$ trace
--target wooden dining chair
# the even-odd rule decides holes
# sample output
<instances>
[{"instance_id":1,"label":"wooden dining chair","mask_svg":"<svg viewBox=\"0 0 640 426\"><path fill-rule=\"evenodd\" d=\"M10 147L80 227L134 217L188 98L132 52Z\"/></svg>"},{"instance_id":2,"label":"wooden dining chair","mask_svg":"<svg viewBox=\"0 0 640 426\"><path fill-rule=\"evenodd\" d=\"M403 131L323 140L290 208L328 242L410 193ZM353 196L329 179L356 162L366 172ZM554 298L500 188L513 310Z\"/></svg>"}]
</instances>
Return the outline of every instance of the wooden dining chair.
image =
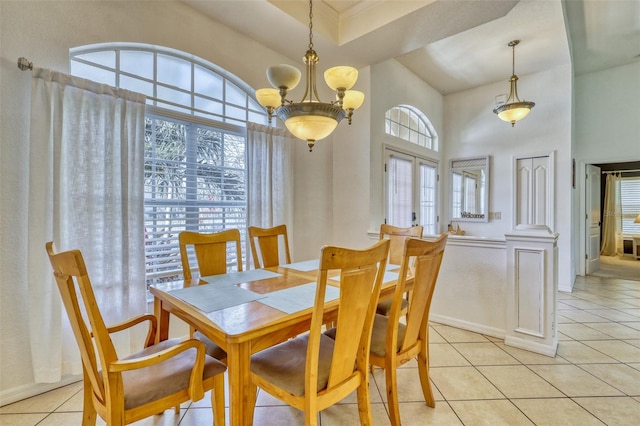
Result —
<instances>
[{"instance_id":1,"label":"wooden dining chair","mask_svg":"<svg viewBox=\"0 0 640 426\"><path fill-rule=\"evenodd\" d=\"M257 387L305 413L305 425L317 425L319 411L336 403L356 390L361 425L372 425L369 394L368 358L372 323L385 269L389 242L383 240L364 250L355 250L327 245L322 248L309 333L300 336L254 354L251 358L251 378L253 387L250 394L254 397L251 413L253 414ZM340 291L335 340L322 333L323 315L328 277L336 274L339 269Z\"/></svg>"},{"instance_id":2,"label":"wooden dining chair","mask_svg":"<svg viewBox=\"0 0 640 426\"><path fill-rule=\"evenodd\" d=\"M192 272L187 248L192 247L194 252L200 277L224 274L228 272L228 249L235 250L238 271L242 271L242 256L240 234L239 229L229 229L214 233L201 233L189 231L184 231L179 234L180 253L185 285L192 279ZM191 335L196 339L205 343L207 354L219 360L226 360L227 355L225 350L201 332L191 328ZM200 280L200 284L205 283Z\"/></svg>"},{"instance_id":3,"label":"wooden dining chair","mask_svg":"<svg viewBox=\"0 0 640 426\"><path fill-rule=\"evenodd\" d=\"M423 234L423 226L419 225L405 228L398 227L387 224L381 224L380 229L379 239L390 239L390 250L388 263L394 265L401 265L405 241L409 238L422 238ZM390 298L379 303L377 307L377 313L388 316L392 301ZM403 302L403 309L407 310L409 294L407 294L405 302Z\"/></svg>"},{"instance_id":4,"label":"wooden dining chair","mask_svg":"<svg viewBox=\"0 0 640 426\"><path fill-rule=\"evenodd\" d=\"M427 405L434 408L435 403L429 378L428 321L431 302L445 249L448 234L442 234L436 241L428 241L410 238L405 241L400 273L392 301L391 309L388 316L376 314L372 335L370 363L385 370L386 388L389 410L392 426L401 425L398 401L398 387L396 370L401 365L417 357L419 375L423 394ZM413 264L413 287L405 320L401 321L404 315L402 306L405 300L405 292L410 264Z\"/></svg>"},{"instance_id":5,"label":"wooden dining chair","mask_svg":"<svg viewBox=\"0 0 640 426\"><path fill-rule=\"evenodd\" d=\"M97 414L109 425L125 425L162 412L168 408L176 407L189 400L196 401L203 398L205 392L210 390L215 426L225 425L224 388L224 374L226 367L223 363L205 354L204 344L196 340L170 339L154 345L157 328L157 318L149 313L109 327L105 325L98 306L81 252L77 250L54 253L53 242L47 242L46 248L61 297L80 351L83 368L84 396L82 425L95 425ZM119 358L109 334L127 329L145 321L149 322L149 330L142 350L126 357Z\"/></svg>"},{"instance_id":6,"label":"wooden dining chair","mask_svg":"<svg viewBox=\"0 0 640 426\"><path fill-rule=\"evenodd\" d=\"M258 269L281 265L281 260L286 264L291 263L291 259L286 225L282 224L271 228L263 228L252 226L248 227L248 232L254 267ZM280 247L282 246L284 253L284 258L281 259L281 254Z\"/></svg>"}]
</instances>

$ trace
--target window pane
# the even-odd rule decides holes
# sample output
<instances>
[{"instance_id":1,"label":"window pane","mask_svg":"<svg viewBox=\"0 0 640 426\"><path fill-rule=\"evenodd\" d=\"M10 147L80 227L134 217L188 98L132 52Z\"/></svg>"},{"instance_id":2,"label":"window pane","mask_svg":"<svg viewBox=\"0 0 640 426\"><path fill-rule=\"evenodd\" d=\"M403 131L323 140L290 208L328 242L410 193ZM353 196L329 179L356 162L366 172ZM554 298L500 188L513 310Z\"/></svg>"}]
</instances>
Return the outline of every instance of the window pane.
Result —
<instances>
[{"instance_id":1,"label":"window pane","mask_svg":"<svg viewBox=\"0 0 640 426\"><path fill-rule=\"evenodd\" d=\"M412 225L413 190L412 185L412 176L413 172L412 161L407 160L395 157L391 157L389 162L388 193L388 223L394 226L401 227L408 227Z\"/></svg>"},{"instance_id":2,"label":"window pane","mask_svg":"<svg viewBox=\"0 0 640 426\"><path fill-rule=\"evenodd\" d=\"M81 59L113 69L116 67L115 54L115 50L103 50L105 51L100 51L81 54L75 56L80 59Z\"/></svg>"},{"instance_id":3,"label":"window pane","mask_svg":"<svg viewBox=\"0 0 640 426\"><path fill-rule=\"evenodd\" d=\"M115 76L114 72L98 68L78 62L72 61L70 67L70 71L72 75L92 80L94 81L112 86L116 86Z\"/></svg>"},{"instance_id":4,"label":"window pane","mask_svg":"<svg viewBox=\"0 0 640 426\"><path fill-rule=\"evenodd\" d=\"M208 99L203 98L196 96L195 99L195 107L202 110L209 112L212 114L221 115L223 114L223 107L222 103Z\"/></svg>"},{"instance_id":5,"label":"window pane","mask_svg":"<svg viewBox=\"0 0 640 426\"><path fill-rule=\"evenodd\" d=\"M164 83L186 90L191 90L191 63L185 60L171 56L161 54L157 54L157 81Z\"/></svg>"},{"instance_id":6,"label":"window pane","mask_svg":"<svg viewBox=\"0 0 640 426\"><path fill-rule=\"evenodd\" d=\"M227 103L231 103L239 106L246 107L246 95L244 91L243 91L234 84L226 80L226 88L225 99Z\"/></svg>"},{"instance_id":7,"label":"window pane","mask_svg":"<svg viewBox=\"0 0 640 426\"><path fill-rule=\"evenodd\" d=\"M250 122L267 125L268 123L268 119L267 115L253 112L249 112L247 119Z\"/></svg>"},{"instance_id":8,"label":"window pane","mask_svg":"<svg viewBox=\"0 0 640 426\"><path fill-rule=\"evenodd\" d=\"M161 99L182 105L189 106L191 105L191 97L189 93L179 91L161 86L157 86L157 98Z\"/></svg>"},{"instance_id":9,"label":"window pane","mask_svg":"<svg viewBox=\"0 0 640 426\"><path fill-rule=\"evenodd\" d=\"M145 94L145 95L150 97L154 96L153 89L154 85L152 83L133 78L127 76L121 75L120 80L120 87L126 89Z\"/></svg>"},{"instance_id":10,"label":"window pane","mask_svg":"<svg viewBox=\"0 0 640 426\"><path fill-rule=\"evenodd\" d=\"M404 126L400 126L399 128L400 134L399 132L399 137L405 140L409 140L409 130L408 128Z\"/></svg>"},{"instance_id":11,"label":"window pane","mask_svg":"<svg viewBox=\"0 0 640 426\"><path fill-rule=\"evenodd\" d=\"M240 120L245 120L246 118L246 111L244 108L240 108L227 105L225 111L225 115L230 118L234 118Z\"/></svg>"},{"instance_id":12,"label":"window pane","mask_svg":"<svg viewBox=\"0 0 640 426\"><path fill-rule=\"evenodd\" d=\"M248 108L251 110L256 111L260 111L260 112L264 111L264 107L263 107L252 98L248 97L248 104L249 102Z\"/></svg>"},{"instance_id":13,"label":"window pane","mask_svg":"<svg viewBox=\"0 0 640 426\"><path fill-rule=\"evenodd\" d=\"M154 56L153 52L143 51L122 50L120 53L120 67L121 71L133 74L147 79L154 80Z\"/></svg>"},{"instance_id":14,"label":"window pane","mask_svg":"<svg viewBox=\"0 0 640 426\"><path fill-rule=\"evenodd\" d=\"M620 187L620 200L622 211L622 230L623 234L640 234L640 223L634 223L635 219L640 215L640 178L625 178L621 180Z\"/></svg>"},{"instance_id":15,"label":"window pane","mask_svg":"<svg viewBox=\"0 0 640 426\"><path fill-rule=\"evenodd\" d=\"M215 99L223 100L223 77L198 65L195 65L194 72L194 91Z\"/></svg>"}]
</instances>

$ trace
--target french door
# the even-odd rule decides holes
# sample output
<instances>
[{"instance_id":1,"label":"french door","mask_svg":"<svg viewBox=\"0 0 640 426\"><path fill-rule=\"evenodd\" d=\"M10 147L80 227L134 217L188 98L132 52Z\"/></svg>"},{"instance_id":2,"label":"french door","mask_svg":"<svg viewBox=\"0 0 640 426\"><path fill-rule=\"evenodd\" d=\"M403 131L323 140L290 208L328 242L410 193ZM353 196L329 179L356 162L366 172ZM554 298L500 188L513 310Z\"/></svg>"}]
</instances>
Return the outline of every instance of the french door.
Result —
<instances>
[{"instance_id":1,"label":"french door","mask_svg":"<svg viewBox=\"0 0 640 426\"><path fill-rule=\"evenodd\" d=\"M437 186L438 182L437 163L429 159L398 152L390 149L385 149L385 222L394 226L405 227L420 225L424 227L424 235L437 234L438 223L437 206Z\"/></svg>"}]
</instances>

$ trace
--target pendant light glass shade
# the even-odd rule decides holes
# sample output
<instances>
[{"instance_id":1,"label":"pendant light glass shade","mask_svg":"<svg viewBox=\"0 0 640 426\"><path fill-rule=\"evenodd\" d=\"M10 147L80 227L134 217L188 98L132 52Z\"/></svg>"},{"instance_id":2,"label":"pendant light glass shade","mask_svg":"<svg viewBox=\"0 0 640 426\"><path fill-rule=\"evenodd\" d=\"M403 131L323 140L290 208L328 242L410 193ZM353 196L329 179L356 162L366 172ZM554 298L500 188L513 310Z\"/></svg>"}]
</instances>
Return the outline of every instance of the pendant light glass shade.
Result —
<instances>
[{"instance_id":1,"label":"pendant light glass shade","mask_svg":"<svg viewBox=\"0 0 640 426\"><path fill-rule=\"evenodd\" d=\"M281 98L279 92L279 90L271 88L265 88L256 90L256 97L259 103L263 106L267 107L276 108L280 106L281 102Z\"/></svg>"},{"instance_id":2,"label":"pendant light glass shade","mask_svg":"<svg viewBox=\"0 0 640 426\"><path fill-rule=\"evenodd\" d=\"M352 88L356 82L358 77L358 70L349 66L336 66L325 71L324 76L326 84L333 90L337 91L341 89L343 90L347 90Z\"/></svg>"},{"instance_id":3,"label":"pendant light glass shade","mask_svg":"<svg viewBox=\"0 0 640 426\"><path fill-rule=\"evenodd\" d=\"M301 72L295 67L285 64L280 64L280 65L269 67L267 70L267 78L271 85L276 88L280 88L285 87L289 90L293 90L298 84L301 78Z\"/></svg>"},{"instance_id":4,"label":"pendant light glass shade","mask_svg":"<svg viewBox=\"0 0 640 426\"><path fill-rule=\"evenodd\" d=\"M349 125L354 110L361 106L364 100L364 93L350 90L355 84L358 77L358 70L349 66L336 66L325 71L324 75L327 85L336 92L336 100L328 103L321 102L317 94L316 81L316 65L319 59L313 48L313 35L312 30L313 4L309 0L309 47L304 57L304 62L306 69L306 78L305 91L301 101L296 103L286 98L288 92L297 86L301 77L300 71L293 66L282 64L268 68L266 77L275 89L260 89L256 91L256 97L259 103L268 110L269 122L275 114L282 120L289 131L299 139L306 140L311 151L316 141L323 139L330 135L344 117L348 117Z\"/></svg>"},{"instance_id":5,"label":"pendant light glass shade","mask_svg":"<svg viewBox=\"0 0 640 426\"><path fill-rule=\"evenodd\" d=\"M362 92L354 90L347 90L343 99L343 107L346 111L350 109L353 110L357 109L362 105L365 96Z\"/></svg>"}]
</instances>

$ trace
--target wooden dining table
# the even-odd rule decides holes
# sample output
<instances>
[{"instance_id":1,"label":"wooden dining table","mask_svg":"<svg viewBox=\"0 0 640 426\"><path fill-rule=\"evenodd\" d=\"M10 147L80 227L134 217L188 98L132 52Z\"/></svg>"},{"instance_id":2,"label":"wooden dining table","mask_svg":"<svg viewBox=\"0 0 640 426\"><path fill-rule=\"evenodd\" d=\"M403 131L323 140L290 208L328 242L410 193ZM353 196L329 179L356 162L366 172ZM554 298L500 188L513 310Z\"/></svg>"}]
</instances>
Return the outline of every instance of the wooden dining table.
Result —
<instances>
[{"instance_id":1,"label":"wooden dining table","mask_svg":"<svg viewBox=\"0 0 640 426\"><path fill-rule=\"evenodd\" d=\"M249 413L255 395L249 395L250 383L250 358L252 354L305 332L310 328L318 268L318 260L313 260L268 268L252 270L201 278L190 281L153 285L150 290L154 297L154 311L158 321L157 341L168 339L170 315L174 315L201 332L225 350L227 354L230 424L235 426L246 425L251 417ZM325 323L332 321L337 316L340 278L329 273L324 319ZM387 265L380 295L381 300L392 297L397 279L398 265Z\"/></svg>"}]
</instances>

